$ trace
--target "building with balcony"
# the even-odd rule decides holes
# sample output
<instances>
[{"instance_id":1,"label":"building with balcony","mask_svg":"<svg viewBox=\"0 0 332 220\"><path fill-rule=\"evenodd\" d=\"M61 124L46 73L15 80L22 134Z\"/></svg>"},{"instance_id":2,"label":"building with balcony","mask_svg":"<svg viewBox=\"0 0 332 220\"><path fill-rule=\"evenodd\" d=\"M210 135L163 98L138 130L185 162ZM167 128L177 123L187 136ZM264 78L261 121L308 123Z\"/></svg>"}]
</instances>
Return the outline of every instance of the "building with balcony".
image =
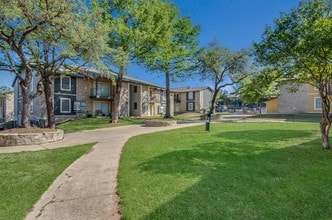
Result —
<instances>
[{"instance_id":1,"label":"building with balcony","mask_svg":"<svg viewBox=\"0 0 332 220\"><path fill-rule=\"evenodd\" d=\"M53 89L52 87L54 106L54 112L57 123L72 119L88 117L109 117L112 113L112 101L114 100L115 86L110 77L93 71L89 70L89 74L79 73L68 75L57 76L52 79ZM157 85L137 79L129 77L124 77L123 80L120 98L119 117L140 116L153 116L162 114L165 107L163 88ZM32 120L46 120L46 108L44 96L41 95L31 101L31 110L30 114ZM21 120L21 114L22 104L19 84L16 79L14 83L15 97L15 112L14 110L15 119L19 124ZM33 86L39 81L39 77L34 75L33 79L31 94L35 89Z\"/></svg>"},{"instance_id":2,"label":"building with balcony","mask_svg":"<svg viewBox=\"0 0 332 220\"><path fill-rule=\"evenodd\" d=\"M204 87L187 87L175 88L171 89L171 93L173 97L174 103L174 112L177 113L193 112L200 113L210 108L213 94L213 90L210 87L206 86Z\"/></svg>"}]
</instances>

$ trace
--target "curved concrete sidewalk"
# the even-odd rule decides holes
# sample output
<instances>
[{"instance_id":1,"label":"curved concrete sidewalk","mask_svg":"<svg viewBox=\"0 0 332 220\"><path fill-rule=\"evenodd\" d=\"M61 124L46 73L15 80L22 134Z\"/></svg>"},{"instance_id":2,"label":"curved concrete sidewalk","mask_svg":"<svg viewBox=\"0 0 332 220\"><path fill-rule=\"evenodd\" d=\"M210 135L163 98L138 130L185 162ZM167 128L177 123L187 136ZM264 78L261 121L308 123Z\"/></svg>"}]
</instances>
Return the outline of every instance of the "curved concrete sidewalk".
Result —
<instances>
[{"instance_id":1,"label":"curved concrete sidewalk","mask_svg":"<svg viewBox=\"0 0 332 220\"><path fill-rule=\"evenodd\" d=\"M84 155L67 168L53 183L34 206L30 213L26 217L27 220L34 219L74 220L91 219L121 219L118 206L117 187L117 176L121 152L126 141L131 137L142 134L197 125L202 123L194 123L190 124L183 124L167 127L146 127L138 125L99 129L66 134L63 140L57 142L39 145L11 147L0 147L0 153L4 153L26 151L32 151L70 146L87 143L97 142L90 152Z\"/></svg>"}]
</instances>

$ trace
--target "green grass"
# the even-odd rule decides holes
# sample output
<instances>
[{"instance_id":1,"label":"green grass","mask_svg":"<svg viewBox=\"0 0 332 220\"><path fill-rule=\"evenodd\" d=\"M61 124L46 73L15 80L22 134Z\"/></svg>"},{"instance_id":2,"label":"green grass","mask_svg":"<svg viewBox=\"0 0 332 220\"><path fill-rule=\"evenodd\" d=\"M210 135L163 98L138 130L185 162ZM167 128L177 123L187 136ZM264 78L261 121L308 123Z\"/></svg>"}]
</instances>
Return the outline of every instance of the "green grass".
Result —
<instances>
[{"instance_id":1,"label":"green grass","mask_svg":"<svg viewBox=\"0 0 332 220\"><path fill-rule=\"evenodd\" d=\"M109 123L110 119L108 118L87 118L76 120L66 122L57 126L58 129L62 129L65 133L74 132L85 130L89 130L101 128L114 127L124 126L129 125L142 124L146 121L144 120L155 119L163 119L163 117L161 116L158 116L154 117L146 117L144 118L138 117L120 118L118 124L113 124ZM180 121L197 119L200 117L198 116L184 116L178 115L180 116L174 116L173 120L177 120Z\"/></svg>"},{"instance_id":2,"label":"green grass","mask_svg":"<svg viewBox=\"0 0 332 220\"><path fill-rule=\"evenodd\" d=\"M133 118L122 118L118 124L113 124L109 123L110 119L108 118L86 118L78 120L69 121L64 123L57 126L58 129L63 129L65 133L71 132L75 132L83 130L89 130L101 128L114 127L137 124L142 124L144 123L144 119L140 118L136 118L132 117Z\"/></svg>"},{"instance_id":3,"label":"green grass","mask_svg":"<svg viewBox=\"0 0 332 220\"><path fill-rule=\"evenodd\" d=\"M258 114L250 117L255 118L266 118L285 119L286 121L301 122L311 122L318 123L321 121L322 115L321 113L305 113L301 114Z\"/></svg>"},{"instance_id":4,"label":"green grass","mask_svg":"<svg viewBox=\"0 0 332 220\"><path fill-rule=\"evenodd\" d=\"M89 151L94 144L85 144L66 148L62 148L51 150L45 150L34 152L24 152L18 153L0 154L0 206L0 219L6 220L15 219L23 219L24 217L52 183L65 169L83 154Z\"/></svg>"},{"instance_id":5,"label":"green grass","mask_svg":"<svg viewBox=\"0 0 332 220\"><path fill-rule=\"evenodd\" d=\"M332 151L321 151L318 124L309 123L216 123L211 125L211 132L204 132L204 125L176 130L143 135L132 138L126 144L121 159L119 174L119 189L122 213L125 219L331 219L332 213L332 165Z\"/></svg>"}]
</instances>

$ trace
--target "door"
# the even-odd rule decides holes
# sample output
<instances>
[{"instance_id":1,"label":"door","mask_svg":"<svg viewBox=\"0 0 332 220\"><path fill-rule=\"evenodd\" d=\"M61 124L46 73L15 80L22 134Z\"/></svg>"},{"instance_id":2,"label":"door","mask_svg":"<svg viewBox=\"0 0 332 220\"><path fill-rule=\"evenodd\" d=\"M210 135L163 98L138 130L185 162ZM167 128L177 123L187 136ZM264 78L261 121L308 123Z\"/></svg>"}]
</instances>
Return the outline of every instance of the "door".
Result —
<instances>
[{"instance_id":1,"label":"door","mask_svg":"<svg viewBox=\"0 0 332 220\"><path fill-rule=\"evenodd\" d=\"M110 107L109 102L95 101L94 103L94 107L93 112L94 116L109 116L110 114Z\"/></svg>"}]
</instances>

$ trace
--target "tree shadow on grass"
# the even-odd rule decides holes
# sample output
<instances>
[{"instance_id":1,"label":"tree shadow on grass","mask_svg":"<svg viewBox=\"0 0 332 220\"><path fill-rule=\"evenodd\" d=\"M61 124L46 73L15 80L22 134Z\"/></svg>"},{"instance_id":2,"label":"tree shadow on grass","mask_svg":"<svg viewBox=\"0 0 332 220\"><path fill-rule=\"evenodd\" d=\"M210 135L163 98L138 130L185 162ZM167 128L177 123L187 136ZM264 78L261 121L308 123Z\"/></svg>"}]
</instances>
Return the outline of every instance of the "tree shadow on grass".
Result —
<instances>
[{"instance_id":1,"label":"tree shadow on grass","mask_svg":"<svg viewBox=\"0 0 332 220\"><path fill-rule=\"evenodd\" d=\"M221 132L216 134L216 136L230 140L246 140L246 141L250 140L250 142L269 142L284 141L301 138L306 137L313 134L307 131L293 130L267 129L269 130L244 130Z\"/></svg>"},{"instance_id":2,"label":"tree shadow on grass","mask_svg":"<svg viewBox=\"0 0 332 220\"><path fill-rule=\"evenodd\" d=\"M231 132L225 132L221 134L225 141L194 145L193 149L174 151L155 157L137 167L140 172L149 172L154 174L181 175L192 177L199 177L198 181L171 199L165 202L142 219L248 219L321 218L329 218L332 214L332 209L329 205L332 201L332 192L329 188L332 178L328 173L332 173L332 169L330 165L331 153L326 153L312 146L319 144L319 139L313 140L285 148L275 149L272 145L268 147L260 147L258 135L273 134L269 140L272 143L305 137L309 133L301 131L283 132L278 137L278 130L268 130L266 131L246 131L246 135L257 138L256 143L250 141L245 143L231 141L233 140L248 139ZM174 177L175 185L178 180Z\"/></svg>"}]
</instances>

